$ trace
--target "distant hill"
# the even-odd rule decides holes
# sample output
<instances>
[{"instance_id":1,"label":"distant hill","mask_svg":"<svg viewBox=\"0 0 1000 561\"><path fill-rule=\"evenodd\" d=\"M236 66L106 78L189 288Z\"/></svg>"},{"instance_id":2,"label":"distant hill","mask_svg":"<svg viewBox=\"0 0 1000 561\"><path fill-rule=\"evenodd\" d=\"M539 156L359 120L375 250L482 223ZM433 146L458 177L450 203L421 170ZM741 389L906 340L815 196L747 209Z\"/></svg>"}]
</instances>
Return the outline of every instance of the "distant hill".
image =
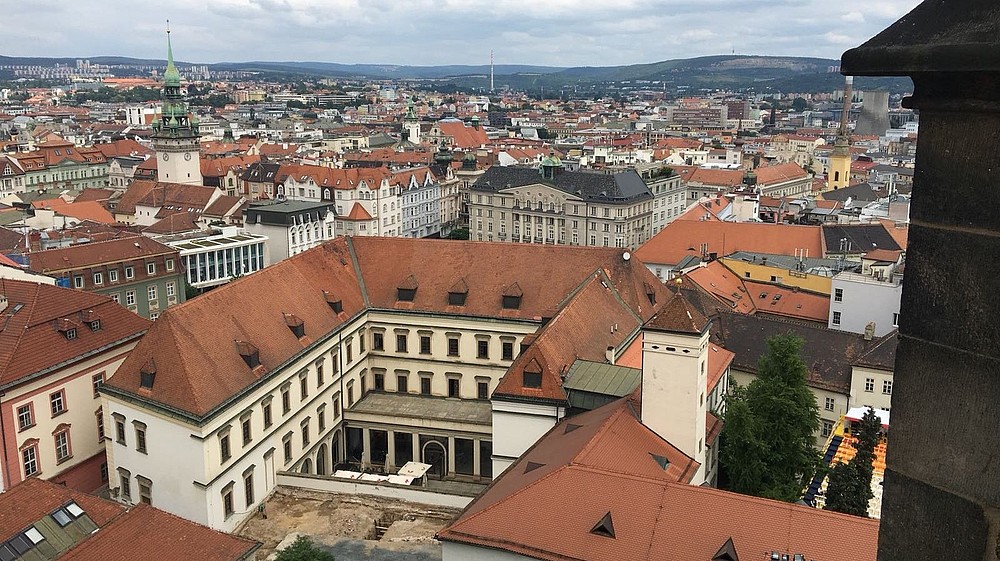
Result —
<instances>
[{"instance_id":1,"label":"distant hill","mask_svg":"<svg viewBox=\"0 0 1000 561\"><path fill-rule=\"evenodd\" d=\"M822 92L839 88L844 83L841 74L827 70L840 64L838 60L817 58L740 55L719 55L621 66L564 68L547 66L497 64L494 69L496 86L508 85L516 89L552 91L570 87L576 89L582 86L587 90L606 91L611 83L647 84L649 89L677 90L675 88L752 90L756 92ZM383 64L348 64L308 61L255 61L215 63L207 65L213 71L252 71L299 76L401 80L433 80L450 82L461 88L482 88L488 85L489 65L414 66ZM912 92L912 84L908 78L860 78L855 85L860 89L887 89L896 93ZM76 58L0 57L0 64L50 65L75 63ZM105 64L164 65L165 61L121 57L100 56L88 58L92 63ZM192 63L178 62L181 67Z\"/></svg>"}]
</instances>

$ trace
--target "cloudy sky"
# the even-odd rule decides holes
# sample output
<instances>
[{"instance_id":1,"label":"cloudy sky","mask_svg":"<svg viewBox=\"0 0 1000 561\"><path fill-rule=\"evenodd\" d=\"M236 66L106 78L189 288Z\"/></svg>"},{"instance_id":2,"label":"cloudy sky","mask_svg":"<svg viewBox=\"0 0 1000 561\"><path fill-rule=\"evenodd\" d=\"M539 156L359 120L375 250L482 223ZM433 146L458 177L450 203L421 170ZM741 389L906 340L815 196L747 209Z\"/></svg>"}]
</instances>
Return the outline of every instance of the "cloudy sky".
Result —
<instances>
[{"instance_id":1,"label":"cloudy sky","mask_svg":"<svg viewBox=\"0 0 1000 561\"><path fill-rule=\"evenodd\" d=\"M311 60L330 62L428 65L488 63L490 49L495 50L496 62L561 66L597 66L638 63L725 53L837 57L846 49L857 46L915 7L920 0L555 0L165 0L153 3L147 0L27 0L5 6L0 54L20 56L73 56L121 55L142 58L164 58L164 19L170 18L175 57L190 62Z\"/></svg>"}]
</instances>

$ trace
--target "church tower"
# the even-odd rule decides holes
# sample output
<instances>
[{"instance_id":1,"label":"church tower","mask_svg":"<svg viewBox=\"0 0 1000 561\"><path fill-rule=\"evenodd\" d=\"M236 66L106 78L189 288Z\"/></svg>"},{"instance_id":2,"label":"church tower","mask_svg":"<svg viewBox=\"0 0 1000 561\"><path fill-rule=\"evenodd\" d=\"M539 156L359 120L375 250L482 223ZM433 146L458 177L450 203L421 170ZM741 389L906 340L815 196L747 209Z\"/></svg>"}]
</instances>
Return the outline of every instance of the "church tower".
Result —
<instances>
[{"instance_id":1,"label":"church tower","mask_svg":"<svg viewBox=\"0 0 1000 561\"><path fill-rule=\"evenodd\" d=\"M157 176L159 181L199 185L203 184L199 159L200 149L197 119L189 115L187 104L181 93L180 74L174 64L170 39L169 27L167 31L168 49L167 67L164 75L163 98L161 116L153 121L154 132L152 139L157 161Z\"/></svg>"},{"instance_id":2,"label":"church tower","mask_svg":"<svg viewBox=\"0 0 1000 561\"><path fill-rule=\"evenodd\" d=\"M827 189L838 189L850 185L851 164L850 137L847 125L851 106L853 77L847 75L844 96L844 104L837 136L835 140L833 152L829 158L827 185Z\"/></svg>"},{"instance_id":3,"label":"church tower","mask_svg":"<svg viewBox=\"0 0 1000 561\"><path fill-rule=\"evenodd\" d=\"M403 127L405 134L405 140L406 140L414 144L420 144L420 126L419 121L414 109L413 99L412 97L408 99L408 105L406 114L404 118L404 123Z\"/></svg>"},{"instance_id":4,"label":"church tower","mask_svg":"<svg viewBox=\"0 0 1000 561\"><path fill-rule=\"evenodd\" d=\"M643 327L641 390L641 420L643 424L681 451L701 464L691 483L698 484L705 480L707 470L706 461L708 445L706 441L708 360L709 331L710 323L678 290Z\"/></svg>"}]
</instances>

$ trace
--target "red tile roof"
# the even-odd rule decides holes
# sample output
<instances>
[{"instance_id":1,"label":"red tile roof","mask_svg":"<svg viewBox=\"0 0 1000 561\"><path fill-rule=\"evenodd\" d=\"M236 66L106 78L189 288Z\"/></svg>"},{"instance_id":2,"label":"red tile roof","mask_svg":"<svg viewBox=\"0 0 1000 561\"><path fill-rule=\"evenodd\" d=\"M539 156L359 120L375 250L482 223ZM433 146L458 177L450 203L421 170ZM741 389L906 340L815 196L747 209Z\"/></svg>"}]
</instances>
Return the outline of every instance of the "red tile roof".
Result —
<instances>
[{"instance_id":1,"label":"red tile roof","mask_svg":"<svg viewBox=\"0 0 1000 561\"><path fill-rule=\"evenodd\" d=\"M198 561L234 561L244 559L258 548L259 544L247 539L213 530L141 503L134 507L126 514L117 518L60 557L63 561L187 561L196 553Z\"/></svg>"},{"instance_id":2,"label":"red tile roof","mask_svg":"<svg viewBox=\"0 0 1000 561\"><path fill-rule=\"evenodd\" d=\"M662 470L650 454L662 454L653 446L665 443L635 419L625 398L593 411L561 421L495 481L459 517L438 533L438 539L506 551L546 561L627 559L638 560L669 559L710 560L729 539L741 559L762 559L774 552L791 557L796 553L827 561L874 561L877 545L878 521L681 483L670 469ZM613 538L593 531L609 515L615 532ZM609 447L601 447L603 433L618 433ZM592 438L590 425L599 419L603 421ZM594 456L588 463L576 460L588 452ZM571 425L582 426L567 433Z\"/></svg>"},{"instance_id":3,"label":"red tile roof","mask_svg":"<svg viewBox=\"0 0 1000 561\"><path fill-rule=\"evenodd\" d=\"M294 314L303 320L306 335L315 341L367 306L482 317L513 318L540 322L542 318L565 314L577 332L561 328L562 323L553 318L553 349L575 337L588 342L591 330L610 333L610 320L618 316L619 330L611 339L627 335L627 315L634 314L636 323L648 319L654 311L646 296L648 286L659 303L667 300L664 288L638 259L623 260L619 249L367 237L340 238L164 311L150 331L108 383L108 387L139 396L139 369L152 358L157 365L157 381L148 398L200 417L258 380L261 373L248 368L236 351L236 340L256 344L265 373L302 350L302 343L287 328L282 313ZM516 282L524 293L518 309L503 309L501 293ZM462 278L469 290L464 307L448 305L448 291ZM411 276L417 287L412 302L397 302L397 288ZM343 314L334 314L323 291L342 301ZM593 293L611 290L626 306ZM586 287L584 282L600 271L602 277ZM565 305L570 298L582 297L580 305ZM557 364L565 355L549 352ZM548 348L544 338L538 350Z\"/></svg>"},{"instance_id":4,"label":"red tile roof","mask_svg":"<svg viewBox=\"0 0 1000 561\"><path fill-rule=\"evenodd\" d=\"M759 167L754 170L757 177L757 184L761 186L768 186L793 180L806 178L809 174L802 168L793 162Z\"/></svg>"},{"instance_id":5,"label":"red tile roof","mask_svg":"<svg viewBox=\"0 0 1000 561\"><path fill-rule=\"evenodd\" d=\"M645 325L647 329L677 333L700 334L707 328L709 323L708 319L689 302L682 293L677 291Z\"/></svg>"},{"instance_id":6,"label":"red tile roof","mask_svg":"<svg viewBox=\"0 0 1000 561\"><path fill-rule=\"evenodd\" d=\"M809 256L823 256L822 229L816 226L758 223L744 223L705 221L676 220L666 226L657 234L636 250L635 255L645 263L675 265L689 255L701 255L702 244L706 244L708 253L717 253L719 257L738 251L746 251L787 255L795 255L796 250L806 249Z\"/></svg>"},{"instance_id":7,"label":"red tile roof","mask_svg":"<svg viewBox=\"0 0 1000 561\"><path fill-rule=\"evenodd\" d=\"M365 221L372 220L371 214L365 209L361 203L355 202L350 211L346 216L340 217L344 220L355 221Z\"/></svg>"},{"instance_id":8,"label":"red tile roof","mask_svg":"<svg viewBox=\"0 0 1000 561\"><path fill-rule=\"evenodd\" d=\"M75 245L67 247L29 253L29 268L34 271L45 273L53 273L108 263L115 263L145 257L176 253L176 250L166 245L146 237L133 235L129 237Z\"/></svg>"},{"instance_id":9,"label":"red tile roof","mask_svg":"<svg viewBox=\"0 0 1000 561\"><path fill-rule=\"evenodd\" d=\"M718 260L704 266L693 269L684 276L725 304L727 309L744 314L768 313L817 322L826 323L829 313L829 296L775 284L744 280Z\"/></svg>"},{"instance_id":10,"label":"red tile roof","mask_svg":"<svg viewBox=\"0 0 1000 561\"><path fill-rule=\"evenodd\" d=\"M73 361L101 348L136 338L146 330L150 322L134 314L105 296L86 292L23 281L0 279L0 293L8 299L8 306L0 316L0 386L17 382L26 376ZM100 320L100 328L95 331L84 323L84 313L89 316L96 315ZM58 330L60 322L66 326L77 328L77 337L71 340Z\"/></svg>"},{"instance_id":11,"label":"red tile roof","mask_svg":"<svg viewBox=\"0 0 1000 561\"><path fill-rule=\"evenodd\" d=\"M466 126L464 122L456 121L440 121L438 125L443 135L452 137L453 141L453 146L464 149L478 148L488 143L489 140L483 127L476 127Z\"/></svg>"},{"instance_id":12,"label":"red tile roof","mask_svg":"<svg viewBox=\"0 0 1000 561\"><path fill-rule=\"evenodd\" d=\"M111 224L115 222L114 217L96 200L68 203L59 197L51 199L39 200L32 202L32 208L50 210L59 215L75 218L82 220L89 220L105 224Z\"/></svg>"}]
</instances>

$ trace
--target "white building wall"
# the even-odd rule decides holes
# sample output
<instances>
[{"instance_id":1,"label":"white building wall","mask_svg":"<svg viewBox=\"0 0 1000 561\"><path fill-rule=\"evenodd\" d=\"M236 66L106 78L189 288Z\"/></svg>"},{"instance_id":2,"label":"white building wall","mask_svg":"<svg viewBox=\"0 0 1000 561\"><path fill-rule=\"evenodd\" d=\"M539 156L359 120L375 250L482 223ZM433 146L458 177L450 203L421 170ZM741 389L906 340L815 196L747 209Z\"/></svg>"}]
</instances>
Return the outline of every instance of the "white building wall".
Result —
<instances>
[{"instance_id":1,"label":"white building wall","mask_svg":"<svg viewBox=\"0 0 1000 561\"><path fill-rule=\"evenodd\" d=\"M872 407L877 409L890 410L893 380L893 372L866 367L854 366L852 370L852 379L851 386L850 407Z\"/></svg>"},{"instance_id":2,"label":"white building wall","mask_svg":"<svg viewBox=\"0 0 1000 561\"><path fill-rule=\"evenodd\" d=\"M557 423L566 413L565 408L547 405L495 400L491 402L493 412L493 475L495 479L522 454Z\"/></svg>"},{"instance_id":3,"label":"white building wall","mask_svg":"<svg viewBox=\"0 0 1000 561\"><path fill-rule=\"evenodd\" d=\"M828 328L863 334L869 321L875 323L875 337L882 337L897 328L903 283L880 281L868 276L843 271L832 278L830 309L828 320Z\"/></svg>"},{"instance_id":4,"label":"white building wall","mask_svg":"<svg viewBox=\"0 0 1000 561\"><path fill-rule=\"evenodd\" d=\"M464 544L447 541L442 541L442 561L537 561L533 558L524 556L510 552L495 549Z\"/></svg>"}]
</instances>

